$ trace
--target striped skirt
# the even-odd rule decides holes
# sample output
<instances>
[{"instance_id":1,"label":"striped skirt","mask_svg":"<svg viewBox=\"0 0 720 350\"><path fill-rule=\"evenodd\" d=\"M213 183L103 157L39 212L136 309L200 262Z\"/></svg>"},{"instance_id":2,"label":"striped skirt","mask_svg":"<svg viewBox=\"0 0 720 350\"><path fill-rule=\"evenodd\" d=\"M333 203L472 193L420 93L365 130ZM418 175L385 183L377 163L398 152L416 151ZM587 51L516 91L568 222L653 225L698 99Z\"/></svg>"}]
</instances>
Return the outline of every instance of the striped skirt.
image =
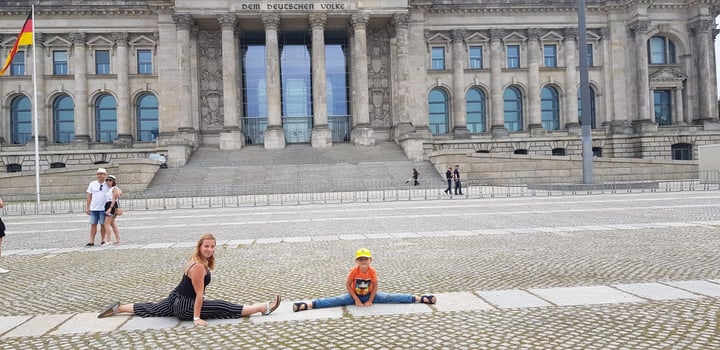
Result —
<instances>
[{"instance_id":1,"label":"striped skirt","mask_svg":"<svg viewBox=\"0 0 720 350\"><path fill-rule=\"evenodd\" d=\"M184 321L189 321L193 320L195 298L180 295L174 290L167 298L155 303L134 303L134 314L143 317L169 317L173 316ZM244 306L240 304L235 304L221 300L210 300L204 299L200 315L201 319L223 319L240 318Z\"/></svg>"}]
</instances>

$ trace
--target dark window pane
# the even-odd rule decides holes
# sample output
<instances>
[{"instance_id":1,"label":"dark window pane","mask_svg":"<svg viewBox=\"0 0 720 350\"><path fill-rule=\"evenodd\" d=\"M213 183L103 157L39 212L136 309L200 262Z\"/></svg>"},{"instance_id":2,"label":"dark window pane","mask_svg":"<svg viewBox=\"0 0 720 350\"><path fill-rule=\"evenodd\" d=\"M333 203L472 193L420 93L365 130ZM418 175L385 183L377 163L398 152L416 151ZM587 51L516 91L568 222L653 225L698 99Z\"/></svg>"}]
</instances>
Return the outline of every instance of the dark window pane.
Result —
<instances>
[{"instance_id":1,"label":"dark window pane","mask_svg":"<svg viewBox=\"0 0 720 350\"><path fill-rule=\"evenodd\" d=\"M11 144L27 144L32 135L32 112L30 100L27 96L20 96L13 99L11 103L11 129L12 133L11 138Z\"/></svg>"},{"instance_id":2,"label":"dark window pane","mask_svg":"<svg viewBox=\"0 0 720 350\"><path fill-rule=\"evenodd\" d=\"M96 74L99 75L103 75L110 74L110 56L108 50L97 50L95 52Z\"/></svg>"},{"instance_id":3,"label":"dark window pane","mask_svg":"<svg viewBox=\"0 0 720 350\"><path fill-rule=\"evenodd\" d=\"M152 66L152 54L151 50L137 50L137 62L138 74L152 74L153 71Z\"/></svg>"},{"instance_id":4,"label":"dark window pane","mask_svg":"<svg viewBox=\"0 0 720 350\"><path fill-rule=\"evenodd\" d=\"M68 95L63 95L56 98L53 105L54 143L70 143L74 138L74 104L72 99Z\"/></svg>"}]
</instances>

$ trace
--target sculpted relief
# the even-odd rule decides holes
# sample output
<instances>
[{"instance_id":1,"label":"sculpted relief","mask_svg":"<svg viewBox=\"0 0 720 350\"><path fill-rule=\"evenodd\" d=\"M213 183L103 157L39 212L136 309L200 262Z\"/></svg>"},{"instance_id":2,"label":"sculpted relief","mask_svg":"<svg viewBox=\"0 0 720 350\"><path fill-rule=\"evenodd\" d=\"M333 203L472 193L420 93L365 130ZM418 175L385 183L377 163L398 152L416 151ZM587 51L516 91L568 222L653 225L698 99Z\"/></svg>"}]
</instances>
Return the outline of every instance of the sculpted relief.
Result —
<instances>
[{"instance_id":1,"label":"sculpted relief","mask_svg":"<svg viewBox=\"0 0 720 350\"><path fill-rule=\"evenodd\" d=\"M367 34L368 60L368 72L369 104L370 124L375 127L388 127L392 126L390 78L390 52L389 36L386 29L368 29Z\"/></svg>"},{"instance_id":2,"label":"sculpted relief","mask_svg":"<svg viewBox=\"0 0 720 350\"><path fill-rule=\"evenodd\" d=\"M199 31L197 40L199 53L198 63L199 69L201 130L221 129L223 125L224 115L222 69L222 52L221 37L220 33L211 31Z\"/></svg>"}]
</instances>

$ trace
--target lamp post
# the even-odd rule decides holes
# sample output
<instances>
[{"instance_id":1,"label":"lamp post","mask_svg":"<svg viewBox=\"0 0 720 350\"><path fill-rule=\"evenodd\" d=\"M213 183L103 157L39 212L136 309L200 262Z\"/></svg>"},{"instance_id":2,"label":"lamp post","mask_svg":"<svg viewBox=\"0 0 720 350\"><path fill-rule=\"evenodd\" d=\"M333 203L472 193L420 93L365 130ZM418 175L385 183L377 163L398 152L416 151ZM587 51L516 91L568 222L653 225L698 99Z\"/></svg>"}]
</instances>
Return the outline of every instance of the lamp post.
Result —
<instances>
[{"instance_id":1,"label":"lamp post","mask_svg":"<svg viewBox=\"0 0 720 350\"><path fill-rule=\"evenodd\" d=\"M585 0L578 0L578 21L579 43L579 56L581 103L581 130L582 148L583 170L583 184L591 184L594 182L593 177L593 160L591 127L590 102L589 79L588 73L587 50L586 20L585 15L586 10L585 5Z\"/></svg>"}]
</instances>

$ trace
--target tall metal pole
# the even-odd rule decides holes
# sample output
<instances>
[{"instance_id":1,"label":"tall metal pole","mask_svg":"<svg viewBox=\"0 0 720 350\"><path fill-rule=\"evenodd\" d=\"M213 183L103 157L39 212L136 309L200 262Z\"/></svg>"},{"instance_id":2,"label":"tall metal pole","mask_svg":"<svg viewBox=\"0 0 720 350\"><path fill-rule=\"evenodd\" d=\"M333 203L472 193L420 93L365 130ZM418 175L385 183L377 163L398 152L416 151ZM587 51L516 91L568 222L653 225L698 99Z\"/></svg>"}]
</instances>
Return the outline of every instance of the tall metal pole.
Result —
<instances>
[{"instance_id":1,"label":"tall metal pole","mask_svg":"<svg viewBox=\"0 0 720 350\"><path fill-rule=\"evenodd\" d=\"M32 53L33 61L33 75L32 79L33 83L33 119L34 141L35 170L36 190L36 213L39 213L40 201L40 166L39 155L38 114L37 83L37 59L38 54L35 39L36 34L35 27L35 9L33 4L31 8L32 26L32 41L33 39L32 47L33 55Z\"/></svg>"},{"instance_id":2,"label":"tall metal pole","mask_svg":"<svg viewBox=\"0 0 720 350\"><path fill-rule=\"evenodd\" d=\"M593 161L591 125L589 79L588 73L587 50L586 15L585 0L578 0L578 21L579 43L580 80L581 100L581 131L582 145L583 167L583 184L594 184L593 175Z\"/></svg>"}]
</instances>

